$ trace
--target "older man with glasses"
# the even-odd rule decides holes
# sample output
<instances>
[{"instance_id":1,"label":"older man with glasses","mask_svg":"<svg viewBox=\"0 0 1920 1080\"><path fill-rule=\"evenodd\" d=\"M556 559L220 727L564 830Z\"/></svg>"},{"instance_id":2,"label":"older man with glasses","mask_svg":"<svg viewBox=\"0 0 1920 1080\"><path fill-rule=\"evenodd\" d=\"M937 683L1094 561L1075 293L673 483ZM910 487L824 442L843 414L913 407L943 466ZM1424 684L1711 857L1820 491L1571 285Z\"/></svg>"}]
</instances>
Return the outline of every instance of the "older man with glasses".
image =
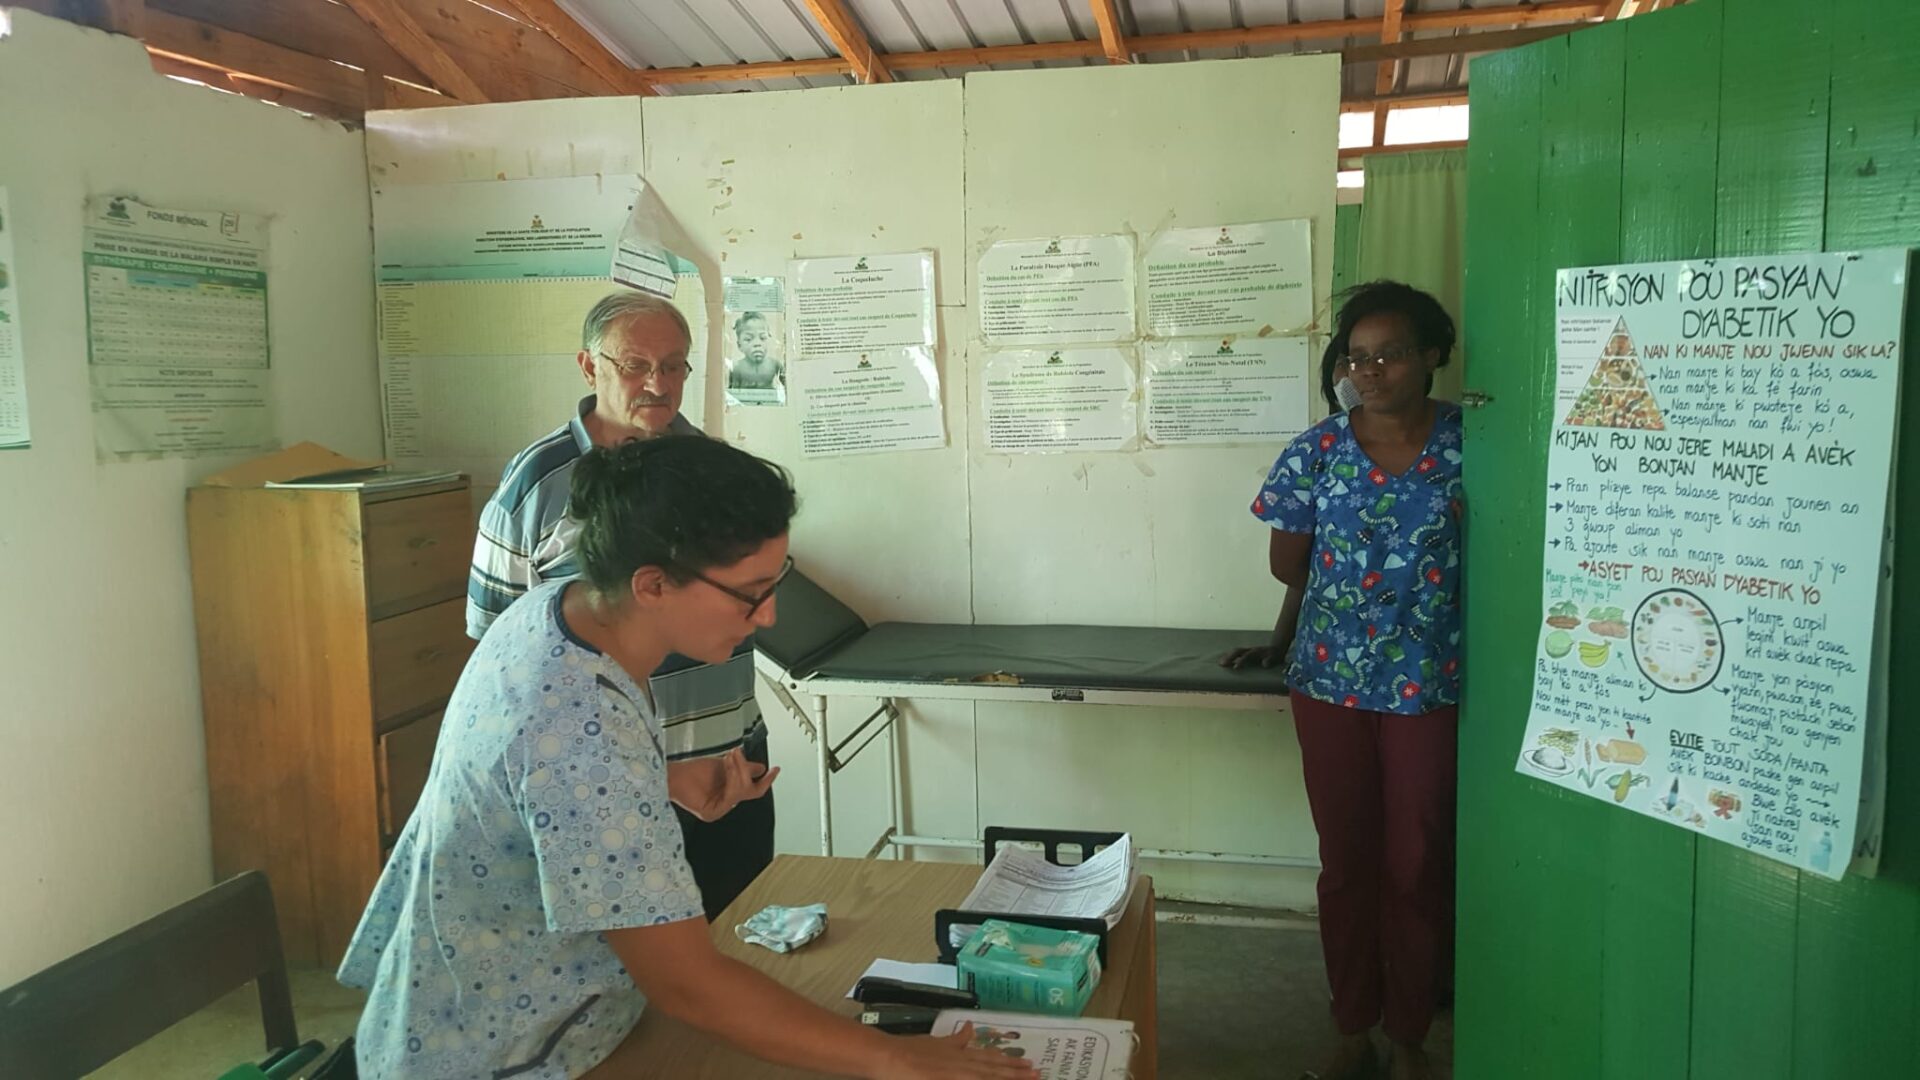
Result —
<instances>
[{"instance_id":1,"label":"older man with glasses","mask_svg":"<svg viewBox=\"0 0 1920 1080\"><path fill-rule=\"evenodd\" d=\"M466 603L468 635L478 640L509 605L537 584L580 573L574 550L577 525L566 514L574 466L590 448L664 436L703 436L679 411L690 368L691 335L685 317L669 302L644 293L626 292L603 297L586 316L576 364L592 392L580 401L575 417L514 456L481 514ZM755 701L752 645L749 639L726 664L714 666L671 654L650 680L672 760L703 757L744 745L749 760L766 766L766 733ZM719 820L705 823L683 810L679 812L686 852L711 920L773 859L774 810L772 793L743 803ZM736 596L757 608L767 597Z\"/></svg>"}]
</instances>

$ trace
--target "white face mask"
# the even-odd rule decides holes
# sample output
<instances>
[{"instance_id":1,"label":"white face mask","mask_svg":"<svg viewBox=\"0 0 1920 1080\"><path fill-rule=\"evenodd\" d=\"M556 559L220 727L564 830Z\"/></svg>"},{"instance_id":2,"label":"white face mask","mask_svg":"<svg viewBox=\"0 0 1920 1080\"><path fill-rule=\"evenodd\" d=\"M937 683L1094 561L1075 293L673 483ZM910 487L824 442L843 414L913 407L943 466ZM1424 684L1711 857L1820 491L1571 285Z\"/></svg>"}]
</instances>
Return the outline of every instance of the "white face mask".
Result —
<instances>
[{"instance_id":1,"label":"white face mask","mask_svg":"<svg viewBox=\"0 0 1920 1080\"><path fill-rule=\"evenodd\" d=\"M1335 397L1343 411L1350 411L1362 402L1361 394L1352 382L1350 378L1342 377L1336 384L1334 388Z\"/></svg>"}]
</instances>

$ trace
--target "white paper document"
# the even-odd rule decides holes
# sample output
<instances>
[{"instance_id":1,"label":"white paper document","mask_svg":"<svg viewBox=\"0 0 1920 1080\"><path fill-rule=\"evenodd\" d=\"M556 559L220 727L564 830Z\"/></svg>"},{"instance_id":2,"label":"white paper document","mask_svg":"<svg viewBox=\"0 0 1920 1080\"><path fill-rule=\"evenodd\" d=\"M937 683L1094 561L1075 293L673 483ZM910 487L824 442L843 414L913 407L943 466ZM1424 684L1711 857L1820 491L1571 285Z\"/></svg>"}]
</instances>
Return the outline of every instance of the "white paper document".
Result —
<instances>
[{"instance_id":1,"label":"white paper document","mask_svg":"<svg viewBox=\"0 0 1920 1080\"><path fill-rule=\"evenodd\" d=\"M905 982L953 989L957 982L957 968L953 965L934 962L904 962L880 958L873 961L861 977L889 978ZM850 999L854 998L854 987L850 987L845 997Z\"/></svg>"},{"instance_id":2,"label":"white paper document","mask_svg":"<svg viewBox=\"0 0 1920 1080\"><path fill-rule=\"evenodd\" d=\"M10 213L5 187L0 187L0 449L23 449L30 445L30 437L19 308L15 282L16 268L12 240Z\"/></svg>"},{"instance_id":3,"label":"white paper document","mask_svg":"<svg viewBox=\"0 0 1920 1080\"><path fill-rule=\"evenodd\" d=\"M1104 235L995 242L979 259L976 278L981 336L992 345L1125 342L1135 337L1134 278L1134 245L1130 235Z\"/></svg>"},{"instance_id":4,"label":"white paper document","mask_svg":"<svg viewBox=\"0 0 1920 1080\"><path fill-rule=\"evenodd\" d=\"M1157 235L1147 247L1142 280L1147 335L1162 338L1296 333L1307 329L1313 321L1309 222L1303 219L1168 230Z\"/></svg>"},{"instance_id":5,"label":"white paper document","mask_svg":"<svg viewBox=\"0 0 1920 1080\"><path fill-rule=\"evenodd\" d=\"M1229 340L1206 339L1148 343L1145 353L1144 399L1147 439L1157 445L1285 444L1309 426L1313 359L1307 337L1243 337Z\"/></svg>"},{"instance_id":6,"label":"white paper document","mask_svg":"<svg viewBox=\"0 0 1920 1080\"><path fill-rule=\"evenodd\" d=\"M802 454L811 457L939 448L945 446L945 429L941 407L938 372L931 349L918 347L821 358L794 363L791 373L792 385L801 413Z\"/></svg>"},{"instance_id":7,"label":"white paper document","mask_svg":"<svg viewBox=\"0 0 1920 1080\"><path fill-rule=\"evenodd\" d=\"M890 348L934 347L937 343L934 264L932 252L924 252L791 260L789 267L789 357L796 360Z\"/></svg>"},{"instance_id":8,"label":"white paper document","mask_svg":"<svg viewBox=\"0 0 1920 1080\"><path fill-rule=\"evenodd\" d=\"M267 219L234 212L161 209L128 197L104 196L87 199L82 257L85 274L88 355L97 457L108 462L132 455L225 453L263 448L275 441L269 398L270 358L268 327Z\"/></svg>"},{"instance_id":9,"label":"white paper document","mask_svg":"<svg viewBox=\"0 0 1920 1080\"><path fill-rule=\"evenodd\" d=\"M1103 919L1110 929L1117 924L1124 909L1135 874L1135 860L1129 834L1078 865L1062 867L1048 862L1040 852L1008 844L1001 847L961 906L963 910Z\"/></svg>"},{"instance_id":10,"label":"white paper document","mask_svg":"<svg viewBox=\"0 0 1920 1080\"><path fill-rule=\"evenodd\" d=\"M994 451L1028 453L1074 451L1106 451L1130 449L1138 442L1137 386L1131 359L1123 349L1112 347L1082 347L1050 350L1013 350L990 353L984 366L981 385L988 446Z\"/></svg>"}]
</instances>

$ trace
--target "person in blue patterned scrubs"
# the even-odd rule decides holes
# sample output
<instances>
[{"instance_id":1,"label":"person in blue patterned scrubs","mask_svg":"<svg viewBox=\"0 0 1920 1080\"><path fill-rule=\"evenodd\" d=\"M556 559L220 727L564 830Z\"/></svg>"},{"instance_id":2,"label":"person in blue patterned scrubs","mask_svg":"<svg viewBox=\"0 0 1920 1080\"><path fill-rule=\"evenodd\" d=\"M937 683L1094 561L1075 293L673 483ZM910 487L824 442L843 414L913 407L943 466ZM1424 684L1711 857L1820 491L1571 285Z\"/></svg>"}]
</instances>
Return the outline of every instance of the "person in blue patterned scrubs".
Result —
<instances>
[{"instance_id":1,"label":"person in blue patterned scrubs","mask_svg":"<svg viewBox=\"0 0 1920 1080\"><path fill-rule=\"evenodd\" d=\"M774 589L789 568L787 532L796 500L783 472L716 439L664 439L590 450L577 465L570 495L584 577L538 585L499 617L473 653L449 703L425 790L398 840L339 969L341 982L371 990L356 1036L356 1068L368 1080L558 1080L579 1077L606 1059L625 1039L648 1004L763 1058L806 1069L862 1077L1006 1077L1029 1075L1004 1057L966 1047L964 1038L893 1038L821 1009L714 949L673 806L709 822L768 791L778 772L749 762L742 751L669 763L647 679L668 653L723 663L744 638L775 621Z\"/></svg>"},{"instance_id":2,"label":"person in blue patterned scrubs","mask_svg":"<svg viewBox=\"0 0 1920 1080\"><path fill-rule=\"evenodd\" d=\"M1430 1077L1423 1040L1450 978L1457 720L1461 629L1462 424L1459 406L1429 398L1434 370L1448 362L1456 338L1452 320L1433 297L1403 284L1375 281L1348 293L1323 365L1323 391L1334 405L1333 378L1349 378L1361 403L1314 426L1282 451L1252 503L1252 514L1270 526L1269 570L1290 590L1271 646L1232 653L1227 664L1285 664L1310 807L1321 842L1320 927L1341 1043L1330 1064L1314 1075L1330 1080L1368 1075L1376 1065L1369 1031L1378 1024L1393 1045L1391 1076L1398 1080Z\"/></svg>"}]
</instances>

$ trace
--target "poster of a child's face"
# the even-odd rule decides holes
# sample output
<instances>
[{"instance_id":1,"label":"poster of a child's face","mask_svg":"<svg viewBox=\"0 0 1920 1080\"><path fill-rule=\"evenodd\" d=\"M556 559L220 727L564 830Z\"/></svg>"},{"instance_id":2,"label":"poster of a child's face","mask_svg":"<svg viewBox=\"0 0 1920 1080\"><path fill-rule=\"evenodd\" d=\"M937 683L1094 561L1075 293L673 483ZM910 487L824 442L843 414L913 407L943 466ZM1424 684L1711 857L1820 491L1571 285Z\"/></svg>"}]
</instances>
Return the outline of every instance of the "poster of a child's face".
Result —
<instances>
[{"instance_id":1,"label":"poster of a child's face","mask_svg":"<svg viewBox=\"0 0 1920 1080\"><path fill-rule=\"evenodd\" d=\"M778 311L749 311L730 312L725 355L728 374L728 396L731 403L743 405L783 405L786 397L786 371L781 355L782 313Z\"/></svg>"}]
</instances>

